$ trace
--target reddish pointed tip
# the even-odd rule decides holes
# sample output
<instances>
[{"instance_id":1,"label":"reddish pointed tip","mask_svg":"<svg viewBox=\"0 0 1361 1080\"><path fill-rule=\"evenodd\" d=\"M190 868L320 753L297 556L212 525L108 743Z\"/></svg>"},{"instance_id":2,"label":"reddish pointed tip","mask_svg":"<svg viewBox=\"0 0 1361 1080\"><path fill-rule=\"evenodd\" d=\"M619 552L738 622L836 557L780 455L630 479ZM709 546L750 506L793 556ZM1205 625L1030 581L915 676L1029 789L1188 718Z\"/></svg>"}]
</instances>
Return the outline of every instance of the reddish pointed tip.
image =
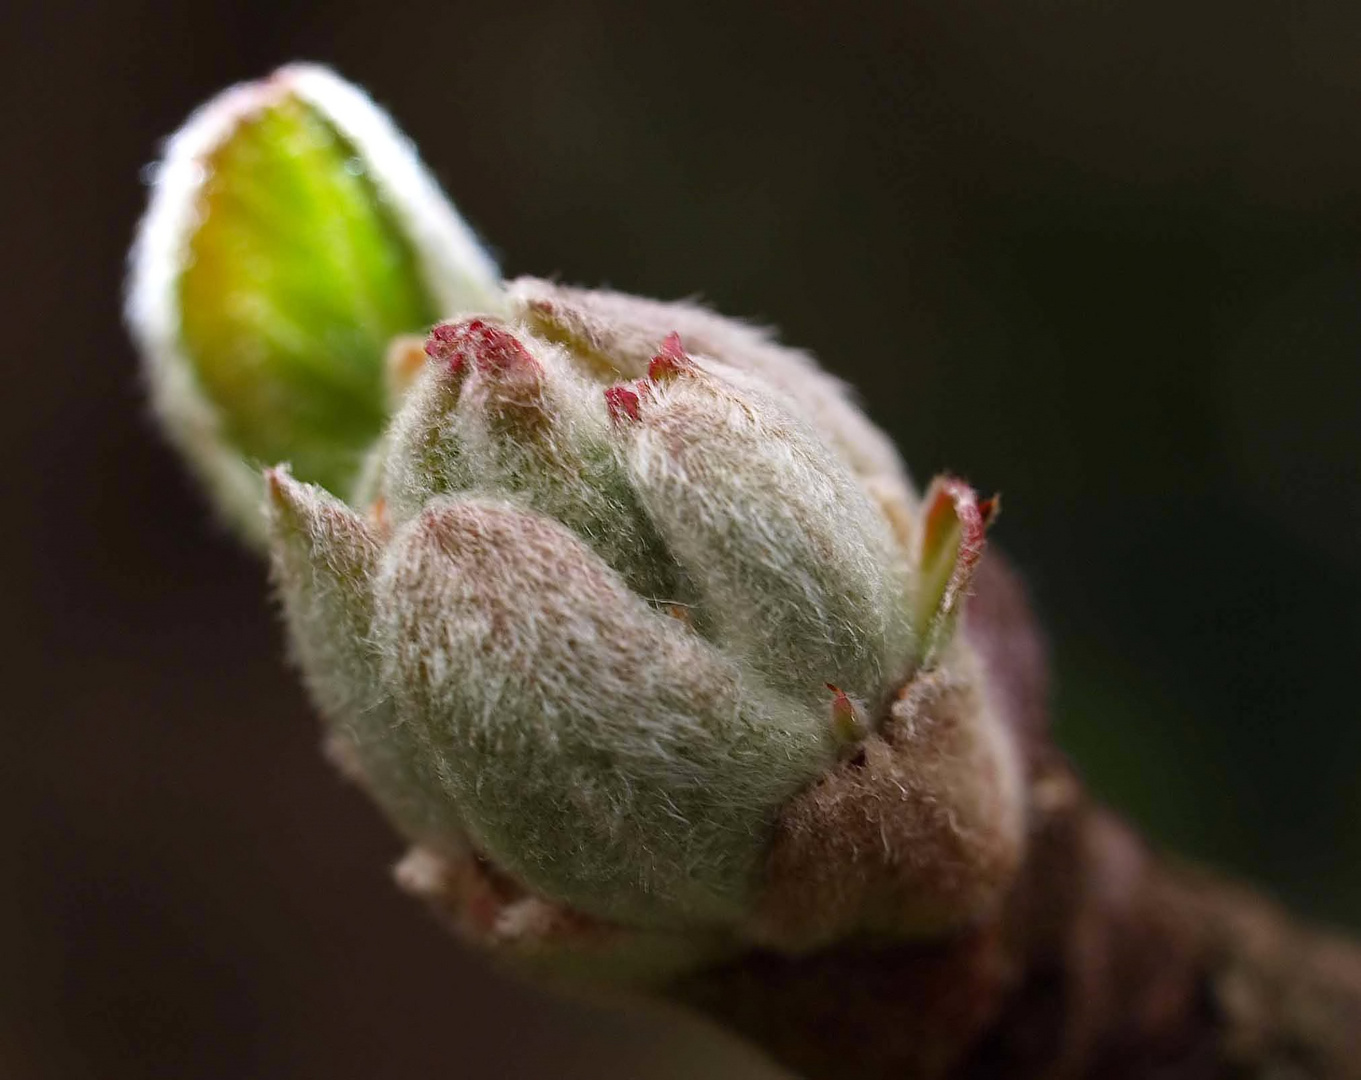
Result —
<instances>
[{"instance_id":1,"label":"reddish pointed tip","mask_svg":"<svg viewBox=\"0 0 1361 1080\"><path fill-rule=\"evenodd\" d=\"M864 726L862 714L855 704L846 693L834 684L825 683L826 688L834 695L831 704L831 718L834 729L841 740L845 742L856 742L864 735Z\"/></svg>"},{"instance_id":2,"label":"reddish pointed tip","mask_svg":"<svg viewBox=\"0 0 1361 1080\"><path fill-rule=\"evenodd\" d=\"M855 711L854 705L847 694L843 690L831 683L825 683L826 688L833 694L832 708L834 716L840 719L845 718L854 719Z\"/></svg>"},{"instance_id":3,"label":"reddish pointed tip","mask_svg":"<svg viewBox=\"0 0 1361 1080\"><path fill-rule=\"evenodd\" d=\"M933 542L946 538L955 524L962 531L964 548L981 547L984 530L1001 506L998 499L979 500L975 491L968 483L957 477L946 474L936 477L932 482L925 497L926 513L922 542L929 548Z\"/></svg>"},{"instance_id":4,"label":"reddish pointed tip","mask_svg":"<svg viewBox=\"0 0 1361 1080\"><path fill-rule=\"evenodd\" d=\"M636 421L640 419L640 399L637 393L625 386L608 387L604 392L607 409L612 420L617 423L628 421Z\"/></svg>"},{"instance_id":5,"label":"reddish pointed tip","mask_svg":"<svg viewBox=\"0 0 1361 1080\"><path fill-rule=\"evenodd\" d=\"M685 351L678 333L673 331L664 340L658 352L651 360L648 371L649 378L655 381L664 381L693 370L694 363Z\"/></svg>"},{"instance_id":6,"label":"reddish pointed tip","mask_svg":"<svg viewBox=\"0 0 1361 1080\"><path fill-rule=\"evenodd\" d=\"M303 512L303 494L297 482L292 477L287 465L280 464L263 470L263 475L267 504L267 513L274 523L296 523Z\"/></svg>"},{"instance_id":7,"label":"reddish pointed tip","mask_svg":"<svg viewBox=\"0 0 1361 1080\"><path fill-rule=\"evenodd\" d=\"M286 483L290 478L287 468L283 466L275 466L264 469L263 474L268 496L275 504L284 505L289 501L286 489Z\"/></svg>"},{"instance_id":8,"label":"reddish pointed tip","mask_svg":"<svg viewBox=\"0 0 1361 1080\"><path fill-rule=\"evenodd\" d=\"M925 510L916 551L916 563L922 584L918 600L917 621L927 635L928 653L937 649L942 634L947 634L968 592L975 569L983 553L987 528L1000 509L999 498L980 500L972 487L958 477L943 475L932 481L924 499Z\"/></svg>"},{"instance_id":9,"label":"reddish pointed tip","mask_svg":"<svg viewBox=\"0 0 1361 1080\"><path fill-rule=\"evenodd\" d=\"M466 373L471 362L479 371L496 374L517 370L537 369L537 363L520 342L508 331L483 319L474 318L456 322L437 325L431 331L425 346L426 355L446 364L451 375Z\"/></svg>"},{"instance_id":10,"label":"reddish pointed tip","mask_svg":"<svg viewBox=\"0 0 1361 1080\"><path fill-rule=\"evenodd\" d=\"M453 323L443 323L433 327L425 343L424 349L427 356L433 360L447 364L453 374L462 371L466 361L460 346L462 328L463 324Z\"/></svg>"}]
</instances>

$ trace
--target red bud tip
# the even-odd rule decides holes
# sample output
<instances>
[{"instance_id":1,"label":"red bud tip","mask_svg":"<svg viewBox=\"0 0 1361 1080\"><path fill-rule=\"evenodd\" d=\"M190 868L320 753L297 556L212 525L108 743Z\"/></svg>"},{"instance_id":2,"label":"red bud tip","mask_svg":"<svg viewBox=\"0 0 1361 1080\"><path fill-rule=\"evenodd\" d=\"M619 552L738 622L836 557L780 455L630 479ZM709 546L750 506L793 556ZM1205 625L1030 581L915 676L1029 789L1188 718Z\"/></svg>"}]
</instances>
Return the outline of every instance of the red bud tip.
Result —
<instances>
[{"instance_id":1,"label":"red bud tip","mask_svg":"<svg viewBox=\"0 0 1361 1080\"><path fill-rule=\"evenodd\" d=\"M981 518L982 524L985 529L993 525L1001 510L1001 495L995 495L978 503L978 508Z\"/></svg>"},{"instance_id":2,"label":"red bud tip","mask_svg":"<svg viewBox=\"0 0 1361 1080\"><path fill-rule=\"evenodd\" d=\"M425 351L431 358L446 363L451 374L459 374L465 371L470 361L481 371L492 374L507 372L516 369L537 368L537 363L518 340L507 331L482 319L475 318L453 323L440 324L433 328L425 345Z\"/></svg>"},{"instance_id":3,"label":"red bud tip","mask_svg":"<svg viewBox=\"0 0 1361 1080\"><path fill-rule=\"evenodd\" d=\"M693 370L694 364L683 348L679 334L673 331L666 337L659 350L649 363L648 376L655 381L665 381Z\"/></svg>"},{"instance_id":4,"label":"red bud tip","mask_svg":"<svg viewBox=\"0 0 1361 1080\"><path fill-rule=\"evenodd\" d=\"M424 349L427 356L436 361L446 363L453 374L459 374L465 366L466 360L460 347L462 324L452 323L443 323L433 327L425 343Z\"/></svg>"},{"instance_id":5,"label":"red bud tip","mask_svg":"<svg viewBox=\"0 0 1361 1080\"><path fill-rule=\"evenodd\" d=\"M617 423L622 423L626 421L637 421L640 417L640 400L638 394L624 386L615 386L607 388L604 392L607 409L612 420Z\"/></svg>"},{"instance_id":6,"label":"red bud tip","mask_svg":"<svg viewBox=\"0 0 1361 1080\"><path fill-rule=\"evenodd\" d=\"M825 683L826 688L834 694L831 706L831 715L833 727L837 735L845 742L859 741L865 734L865 727L860 711L855 704L843 690L831 683Z\"/></svg>"}]
</instances>

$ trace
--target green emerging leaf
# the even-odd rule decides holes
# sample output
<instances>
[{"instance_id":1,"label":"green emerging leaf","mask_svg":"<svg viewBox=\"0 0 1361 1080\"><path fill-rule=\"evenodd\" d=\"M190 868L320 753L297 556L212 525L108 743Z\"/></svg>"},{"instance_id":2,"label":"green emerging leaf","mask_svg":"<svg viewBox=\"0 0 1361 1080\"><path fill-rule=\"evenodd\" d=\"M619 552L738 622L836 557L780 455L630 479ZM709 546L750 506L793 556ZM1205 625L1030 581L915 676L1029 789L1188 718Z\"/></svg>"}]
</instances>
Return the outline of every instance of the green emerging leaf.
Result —
<instances>
[{"instance_id":1,"label":"green emerging leaf","mask_svg":"<svg viewBox=\"0 0 1361 1080\"><path fill-rule=\"evenodd\" d=\"M232 132L201 164L206 174L198 199L198 223L178 285L183 349L207 397L221 414L222 433L244 457L265 463L290 462L296 476L347 496L362 457L380 433L388 412L383 373L383 356L394 335L425 330L439 315L421 276L416 256L351 145L314 108L287 95L244 117Z\"/></svg>"}]
</instances>

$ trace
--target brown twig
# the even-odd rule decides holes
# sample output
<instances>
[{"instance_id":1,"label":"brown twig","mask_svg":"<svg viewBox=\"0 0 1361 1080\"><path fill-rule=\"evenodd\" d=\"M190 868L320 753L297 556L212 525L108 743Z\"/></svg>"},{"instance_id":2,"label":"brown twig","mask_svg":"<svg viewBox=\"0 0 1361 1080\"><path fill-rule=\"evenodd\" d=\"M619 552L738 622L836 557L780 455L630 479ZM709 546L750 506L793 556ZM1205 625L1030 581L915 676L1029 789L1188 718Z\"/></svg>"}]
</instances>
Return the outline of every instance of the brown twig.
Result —
<instances>
[{"instance_id":1,"label":"brown twig","mask_svg":"<svg viewBox=\"0 0 1361 1080\"><path fill-rule=\"evenodd\" d=\"M994 555L979 578L967 630L996 678L1010 681L1011 722L1028 753L1029 842L1023 868L999 917L949 940L918 944L859 941L798 958L760 952L686 977L670 986L670 994L747 1037L806 1078L1023 1078L1352 1080L1361 1076L1361 947L1299 926L1272 903L1243 888L1157 855L1110 812L1091 799L1044 731L1045 689L1037 637L1020 588Z\"/></svg>"}]
</instances>

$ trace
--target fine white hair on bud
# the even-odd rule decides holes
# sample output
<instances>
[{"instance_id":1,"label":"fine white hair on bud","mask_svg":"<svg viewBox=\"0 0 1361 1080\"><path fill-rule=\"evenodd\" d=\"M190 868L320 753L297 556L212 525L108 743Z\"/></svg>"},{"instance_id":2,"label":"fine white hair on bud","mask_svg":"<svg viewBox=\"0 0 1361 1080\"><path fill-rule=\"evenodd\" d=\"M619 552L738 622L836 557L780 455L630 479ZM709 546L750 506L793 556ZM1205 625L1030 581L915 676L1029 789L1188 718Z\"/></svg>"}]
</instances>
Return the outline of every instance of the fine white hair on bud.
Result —
<instances>
[{"instance_id":1,"label":"fine white hair on bud","mask_svg":"<svg viewBox=\"0 0 1361 1080\"><path fill-rule=\"evenodd\" d=\"M377 534L357 513L318 487L295 481L283 467L266 472L266 517L272 541L273 573L282 601L291 647L315 704L328 722L330 739L337 752L352 760L368 791L409 839L438 851L456 851L462 848L462 826L453 802L443 791L430 765L431 756L398 729L395 712L380 679L381 655L374 644L372 579L381 553Z\"/></svg>"},{"instance_id":2,"label":"fine white hair on bud","mask_svg":"<svg viewBox=\"0 0 1361 1080\"><path fill-rule=\"evenodd\" d=\"M759 669L775 684L822 702L829 682L874 703L907 674L911 653L911 630L905 601L906 585L890 530L851 471L807 427L749 374L711 364L707 369L685 354L678 336L672 336L651 363L636 421L619 425L630 436L625 455L635 484L674 557L692 574L717 637Z\"/></svg>"},{"instance_id":3,"label":"fine white hair on bud","mask_svg":"<svg viewBox=\"0 0 1361 1080\"><path fill-rule=\"evenodd\" d=\"M779 344L764 330L717 314L693 303L657 301L613 291L575 288L526 276L507 283L513 313L544 338L566 345L579 362L607 381L643 377L666 335L676 333L689 350L757 376L770 392L787 399L793 411L816 431L819 438L860 478L911 513L917 504L911 483L891 442L858 409L848 386L825 371L805 352Z\"/></svg>"},{"instance_id":4,"label":"fine white hair on bud","mask_svg":"<svg viewBox=\"0 0 1361 1080\"><path fill-rule=\"evenodd\" d=\"M466 355L449 340L449 326L436 326L424 348L430 360L410 388L403 408L394 416L371 464L371 490L365 491L365 501L383 497L389 513L397 523L411 519L435 495L464 490L472 486L474 475L457 428L456 410L461 390L470 368Z\"/></svg>"},{"instance_id":5,"label":"fine white hair on bud","mask_svg":"<svg viewBox=\"0 0 1361 1080\"><path fill-rule=\"evenodd\" d=\"M411 519L433 496L470 490L512 498L571 527L642 596L658 602L689 603L694 592L679 566L671 559L629 480L599 387L582 376L558 349L479 316L433 328L427 347L431 360L407 407L394 420L384 462L386 506L394 524Z\"/></svg>"},{"instance_id":6,"label":"fine white hair on bud","mask_svg":"<svg viewBox=\"0 0 1361 1080\"><path fill-rule=\"evenodd\" d=\"M386 550L377 580L378 636L386 655L385 679L403 722L421 731L451 782L471 835L481 849L531 887L591 914L652 926L738 922L749 911L765 845L780 805L836 757L836 736L826 717L770 689L756 673L643 600L576 535L560 523L500 501L439 498L399 530Z\"/></svg>"},{"instance_id":7,"label":"fine white hair on bud","mask_svg":"<svg viewBox=\"0 0 1361 1080\"><path fill-rule=\"evenodd\" d=\"M497 267L423 166L410 143L363 92L318 65L294 64L260 81L233 86L200 108L166 144L164 160L154 169L151 200L130 255L126 320L142 356L153 408L167 435L192 466L222 518L252 544L264 543L259 465L288 460L298 476L346 498L392 407L383 358L394 336L425 332L436 319L469 310L499 310L505 303Z\"/></svg>"},{"instance_id":8,"label":"fine white hair on bud","mask_svg":"<svg viewBox=\"0 0 1361 1080\"><path fill-rule=\"evenodd\" d=\"M973 881L978 905L1000 889L1018 827L1013 798L979 794L1006 770L993 759L1007 748L979 694L948 698L953 713L942 726L899 715L904 685L936 680L979 553L988 510L960 480L937 481L919 521L905 478L825 436L828 414L799 404L819 376L802 361L752 362L746 329L721 342L717 316L705 316L711 339L728 349L722 359L693 351L675 330L659 336L641 361L632 342L597 326L588 346L524 313L516 319L480 314L435 326L425 343L423 367L409 348L400 360L411 386L366 469L368 517L277 469L270 479L275 563L295 650L320 708L351 738L361 774L402 828L434 852L442 829L524 890L587 917L656 932L706 927L795 948L878 922L884 895L862 882L842 895L834 881L800 869L807 891L785 881L782 867L803 866L823 849L783 819L859 821L853 845L829 848L859 870L875 865L910 892L916 927L955 920L961 891L933 892L910 847L923 837L952 856L951 881ZM900 791L915 829L884 831L909 840L871 858L858 838ZM973 872L937 832L949 820L1006 840ZM828 777L876 807L845 804L824 785ZM827 919L799 899L841 896ZM890 746L908 747L929 769L904 766ZM454 855L450 881L478 878ZM956 642L951 670L975 672ZM803 390L767 381L784 370ZM788 900L771 902L772 881Z\"/></svg>"}]
</instances>

